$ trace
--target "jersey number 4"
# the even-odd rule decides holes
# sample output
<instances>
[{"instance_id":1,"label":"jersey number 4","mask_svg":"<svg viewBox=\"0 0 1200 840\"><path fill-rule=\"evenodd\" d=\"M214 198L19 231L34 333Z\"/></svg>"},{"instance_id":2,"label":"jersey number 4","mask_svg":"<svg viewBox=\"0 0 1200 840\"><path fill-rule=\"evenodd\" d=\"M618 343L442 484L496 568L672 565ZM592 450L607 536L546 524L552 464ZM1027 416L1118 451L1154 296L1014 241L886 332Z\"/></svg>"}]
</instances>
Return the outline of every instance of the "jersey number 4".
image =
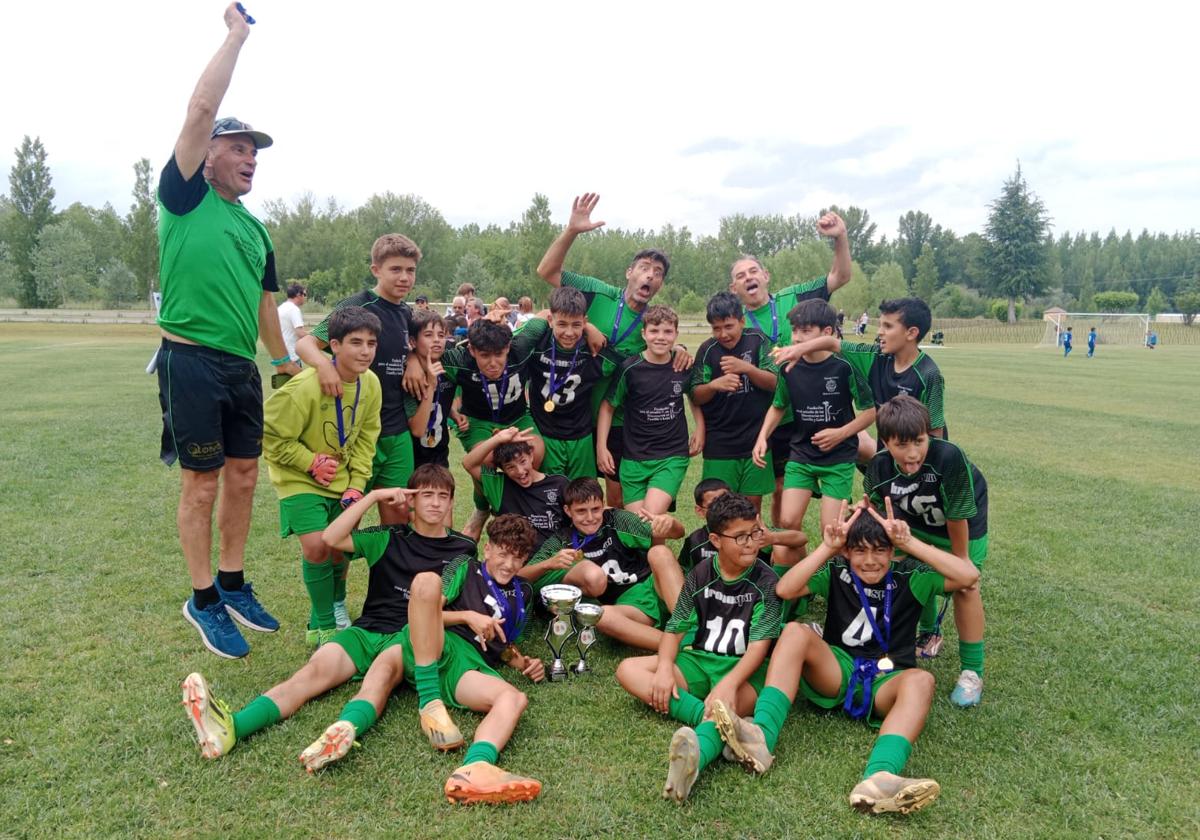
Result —
<instances>
[{"instance_id":1,"label":"jersey number 4","mask_svg":"<svg viewBox=\"0 0 1200 840\"><path fill-rule=\"evenodd\" d=\"M730 619L726 625L721 616L717 616L705 623L707 633L703 647L706 651L729 655L741 655L745 653L747 647L745 629L745 621L741 619Z\"/></svg>"}]
</instances>

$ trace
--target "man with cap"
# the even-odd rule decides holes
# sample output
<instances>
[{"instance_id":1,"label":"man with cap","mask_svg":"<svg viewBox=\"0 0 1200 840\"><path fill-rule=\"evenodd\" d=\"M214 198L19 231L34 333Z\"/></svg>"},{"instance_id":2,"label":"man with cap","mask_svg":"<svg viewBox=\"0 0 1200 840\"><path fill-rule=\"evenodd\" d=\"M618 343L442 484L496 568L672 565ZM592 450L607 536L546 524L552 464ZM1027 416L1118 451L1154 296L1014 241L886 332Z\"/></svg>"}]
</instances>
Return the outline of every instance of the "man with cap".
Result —
<instances>
[{"instance_id":1,"label":"man with cap","mask_svg":"<svg viewBox=\"0 0 1200 840\"><path fill-rule=\"evenodd\" d=\"M207 649L228 659L246 656L250 647L231 618L257 631L276 631L280 624L260 605L242 570L263 434L262 383L255 363L256 341L260 336L278 373L298 373L286 350L272 293L278 290L273 249L267 230L239 201L251 188L258 150L272 145L271 137L232 117L215 119L250 27L234 2L223 11L228 34L201 76L190 99L184 125L160 178L158 189L162 304L158 321L163 337L157 360L163 427L161 458L167 465L179 461L182 479L177 521L181 546L191 579L193 594L183 604L183 617L198 629ZM220 535L218 573L214 581L211 568L213 505Z\"/></svg>"}]
</instances>

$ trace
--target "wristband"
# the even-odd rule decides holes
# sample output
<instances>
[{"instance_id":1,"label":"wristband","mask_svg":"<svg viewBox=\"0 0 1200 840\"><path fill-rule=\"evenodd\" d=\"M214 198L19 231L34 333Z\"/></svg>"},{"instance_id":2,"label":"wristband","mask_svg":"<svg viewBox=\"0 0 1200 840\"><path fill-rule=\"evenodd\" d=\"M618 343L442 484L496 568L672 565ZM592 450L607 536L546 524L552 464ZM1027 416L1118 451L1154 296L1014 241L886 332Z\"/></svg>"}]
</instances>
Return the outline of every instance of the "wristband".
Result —
<instances>
[{"instance_id":1,"label":"wristband","mask_svg":"<svg viewBox=\"0 0 1200 840\"><path fill-rule=\"evenodd\" d=\"M279 367L283 365L288 364L291 360L290 355L285 355L285 356L271 360L271 365L275 367Z\"/></svg>"}]
</instances>

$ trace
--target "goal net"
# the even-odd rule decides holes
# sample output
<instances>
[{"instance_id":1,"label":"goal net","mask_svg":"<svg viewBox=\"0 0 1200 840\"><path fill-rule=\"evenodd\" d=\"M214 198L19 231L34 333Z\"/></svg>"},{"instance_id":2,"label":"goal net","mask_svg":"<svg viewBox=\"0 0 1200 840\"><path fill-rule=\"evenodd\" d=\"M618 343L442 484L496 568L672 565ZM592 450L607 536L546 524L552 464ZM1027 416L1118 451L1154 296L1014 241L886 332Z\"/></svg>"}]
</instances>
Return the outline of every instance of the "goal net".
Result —
<instances>
[{"instance_id":1,"label":"goal net","mask_svg":"<svg viewBox=\"0 0 1200 840\"><path fill-rule=\"evenodd\" d=\"M1070 328L1073 336L1073 345L1077 348L1086 347L1088 334L1094 326L1097 333L1097 344L1128 345L1143 345L1150 330L1150 318L1147 314L1129 313L1073 313L1057 312L1044 315L1045 329L1039 346L1062 347L1063 334Z\"/></svg>"}]
</instances>

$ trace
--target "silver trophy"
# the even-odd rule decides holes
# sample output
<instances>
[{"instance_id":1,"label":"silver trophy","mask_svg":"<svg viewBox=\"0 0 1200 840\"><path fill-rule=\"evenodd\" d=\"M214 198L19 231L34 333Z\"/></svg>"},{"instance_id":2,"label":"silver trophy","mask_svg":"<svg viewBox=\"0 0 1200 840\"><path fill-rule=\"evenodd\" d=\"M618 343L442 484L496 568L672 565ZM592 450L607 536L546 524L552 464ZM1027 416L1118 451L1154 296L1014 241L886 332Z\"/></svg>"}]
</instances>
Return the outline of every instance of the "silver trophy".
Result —
<instances>
[{"instance_id":1,"label":"silver trophy","mask_svg":"<svg viewBox=\"0 0 1200 840\"><path fill-rule=\"evenodd\" d=\"M578 675L587 673L591 670L586 661L587 652L596 641L597 633L595 626L602 617L604 608L600 605L587 603L579 603L574 609L574 618L579 628L576 646L580 656L579 660L572 670Z\"/></svg>"},{"instance_id":2,"label":"silver trophy","mask_svg":"<svg viewBox=\"0 0 1200 840\"><path fill-rule=\"evenodd\" d=\"M568 672L562 660L562 653L571 637L575 634L572 618L574 611L582 596L582 592L578 587L561 584L553 584L542 589L541 596L544 604L551 613L551 619L547 627L545 639L553 655L550 676L551 681L562 681L567 679Z\"/></svg>"}]
</instances>

